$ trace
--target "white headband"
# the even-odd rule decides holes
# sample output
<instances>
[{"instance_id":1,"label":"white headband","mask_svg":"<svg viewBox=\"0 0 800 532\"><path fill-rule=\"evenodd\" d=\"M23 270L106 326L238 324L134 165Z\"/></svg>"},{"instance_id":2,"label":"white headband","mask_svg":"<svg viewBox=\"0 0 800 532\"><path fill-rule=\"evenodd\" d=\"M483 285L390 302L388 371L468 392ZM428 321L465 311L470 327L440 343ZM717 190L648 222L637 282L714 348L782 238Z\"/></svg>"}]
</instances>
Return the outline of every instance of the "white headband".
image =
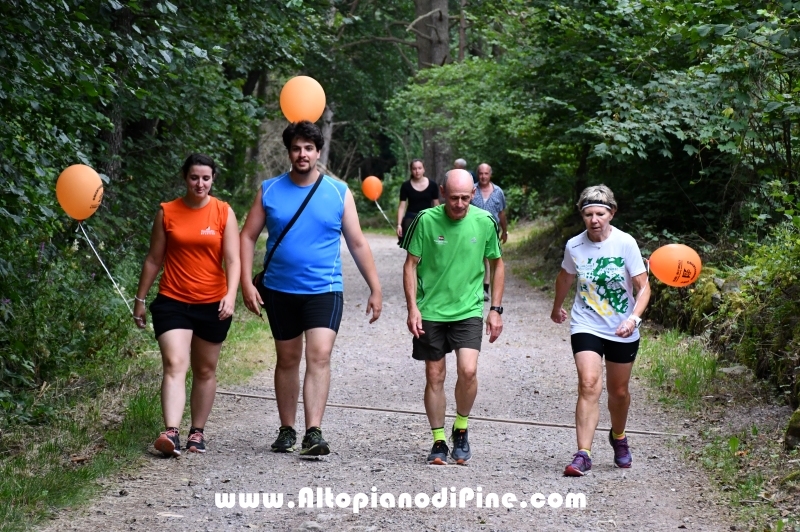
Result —
<instances>
[{"instance_id":1,"label":"white headband","mask_svg":"<svg viewBox=\"0 0 800 532\"><path fill-rule=\"evenodd\" d=\"M610 205L599 203L588 203L583 205L582 205L580 210L583 211L585 208L590 207L603 207L609 209L607 210L612 210L612 208Z\"/></svg>"}]
</instances>

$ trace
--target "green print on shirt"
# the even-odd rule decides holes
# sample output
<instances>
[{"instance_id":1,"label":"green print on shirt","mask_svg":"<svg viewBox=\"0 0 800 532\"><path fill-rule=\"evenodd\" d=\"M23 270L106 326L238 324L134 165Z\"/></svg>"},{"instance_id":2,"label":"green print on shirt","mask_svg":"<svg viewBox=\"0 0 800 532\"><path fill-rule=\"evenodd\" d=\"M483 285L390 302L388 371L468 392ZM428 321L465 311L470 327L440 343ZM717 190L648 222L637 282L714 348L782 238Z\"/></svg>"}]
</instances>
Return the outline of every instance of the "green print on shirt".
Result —
<instances>
[{"instance_id":1,"label":"green print on shirt","mask_svg":"<svg viewBox=\"0 0 800 532\"><path fill-rule=\"evenodd\" d=\"M615 313L626 314L629 302L624 285L624 279L625 263L623 257L602 257L593 262L590 257L585 264L578 266L581 279L580 294L587 306L602 316L610 316Z\"/></svg>"}]
</instances>

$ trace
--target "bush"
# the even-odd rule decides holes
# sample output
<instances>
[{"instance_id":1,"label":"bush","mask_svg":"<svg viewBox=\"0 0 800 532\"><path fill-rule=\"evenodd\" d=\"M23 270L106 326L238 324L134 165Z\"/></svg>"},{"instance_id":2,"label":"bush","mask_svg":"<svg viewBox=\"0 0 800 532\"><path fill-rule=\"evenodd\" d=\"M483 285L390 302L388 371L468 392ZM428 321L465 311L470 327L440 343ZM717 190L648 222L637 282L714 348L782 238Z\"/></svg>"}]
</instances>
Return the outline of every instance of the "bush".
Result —
<instances>
[{"instance_id":1,"label":"bush","mask_svg":"<svg viewBox=\"0 0 800 532\"><path fill-rule=\"evenodd\" d=\"M82 368L89 364L101 362L103 357L118 357L134 331L127 309L84 241L60 251L43 243L35 256L16 255L9 258L16 274L3 277L0 286L3 296L0 302L0 389L0 408L6 423L35 423L45 421L51 413L48 407L37 402L41 394L33 393L59 379L80 380ZM121 260L111 272L121 286L132 286L138 274L139 257ZM108 253L109 257L125 257L124 249L119 253Z\"/></svg>"},{"instance_id":2,"label":"bush","mask_svg":"<svg viewBox=\"0 0 800 532\"><path fill-rule=\"evenodd\" d=\"M536 217L542 211L539 207L539 196L537 190L527 187L515 185L503 189L507 203L506 212L508 220L530 220Z\"/></svg>"}]
</instances>

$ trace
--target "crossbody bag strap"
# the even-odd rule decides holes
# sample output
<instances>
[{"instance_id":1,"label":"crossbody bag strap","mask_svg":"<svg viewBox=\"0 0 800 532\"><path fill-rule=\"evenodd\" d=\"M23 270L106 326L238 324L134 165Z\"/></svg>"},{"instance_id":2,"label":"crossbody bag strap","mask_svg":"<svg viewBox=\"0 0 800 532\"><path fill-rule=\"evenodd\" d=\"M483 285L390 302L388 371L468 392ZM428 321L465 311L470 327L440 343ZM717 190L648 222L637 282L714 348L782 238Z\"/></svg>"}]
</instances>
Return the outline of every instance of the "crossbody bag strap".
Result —
<instances>
[{"instance_id":1,"label":"crossbody bag strap","mask_svg":"<svg viewBox=\"0 0 800 532\"><path fill-rule=\"evenodd\" d=\"M319 177L306 197L292 218L287 224L276 240L265 260L264 265L264 271L265 273L272 258L278 246L299 217L322 182L324 174L320 173Z\"/></svg>"}]
</instances>

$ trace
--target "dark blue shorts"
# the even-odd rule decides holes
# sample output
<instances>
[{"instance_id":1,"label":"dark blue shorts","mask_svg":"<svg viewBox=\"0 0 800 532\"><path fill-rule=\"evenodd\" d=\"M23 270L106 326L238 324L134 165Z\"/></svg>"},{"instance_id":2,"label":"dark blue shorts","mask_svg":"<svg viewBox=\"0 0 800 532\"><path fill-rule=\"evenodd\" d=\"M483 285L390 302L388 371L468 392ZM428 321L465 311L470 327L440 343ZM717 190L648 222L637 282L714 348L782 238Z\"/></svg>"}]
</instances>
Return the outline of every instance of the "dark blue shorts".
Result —
<instances>
[{"instance_id":1,"label":"dark blue shorts","mask_svg":"<svg viewBox=\"0 0 800 532\"><path fill-rule=\"evenodd\" d=\"M266 311L274 339L279 341L295 339L305 331L314 328L328 328L338 333L343 311L343 292L329 292L317 294L296 294L277 291L261 286L257 287L264 303L263 307Z\"/></svg>"},{"instance_id":2,"label":"dark blue shorts","mask_svg":"<svg viewBox=\"0 0 800 532\"><path fill-rule=\"evenodd\" d=\"M232 321L232 316L224 320L219 320L219 302L191 304L179 301L159 293L150 305L153 326L156 338L167 331L175 329L183 329L192 330L194 335L210 343L220 343L225 340Z\"/></svg>"}]
</instances>

